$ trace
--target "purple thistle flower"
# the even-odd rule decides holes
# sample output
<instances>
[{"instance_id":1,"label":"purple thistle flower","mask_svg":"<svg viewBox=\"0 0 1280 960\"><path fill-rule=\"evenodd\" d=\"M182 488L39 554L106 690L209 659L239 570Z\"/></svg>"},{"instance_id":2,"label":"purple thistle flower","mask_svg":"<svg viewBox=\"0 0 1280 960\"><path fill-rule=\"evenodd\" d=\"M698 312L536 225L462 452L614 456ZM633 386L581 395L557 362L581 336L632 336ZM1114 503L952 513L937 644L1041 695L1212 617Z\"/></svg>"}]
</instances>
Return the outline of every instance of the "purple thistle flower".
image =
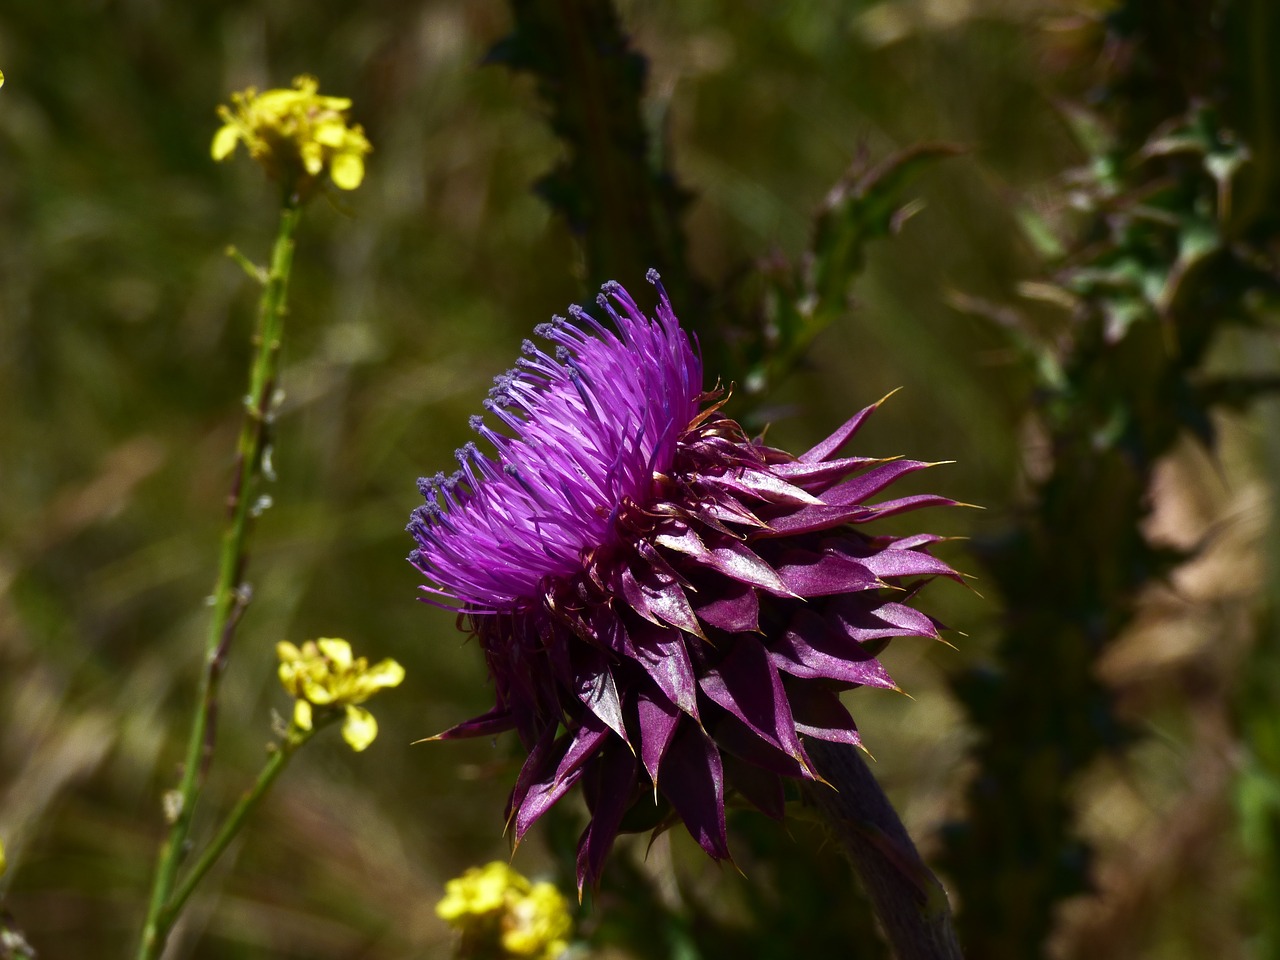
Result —
<instances>
[{"instance_id":1,"label":"purple thistle flower","mask_svg":"<svg viewBox=\"0 0 1280 960\"><path fill-rule=\"evenodd\" d=\"M507 821L518 844L537 819L579 782L591 816L578 848L578 886L595 880L629 809L665 803L712 858L728 858L724 798L730 789L772 817L783 816L783 778L821 779L805 751L803 737L858 744L858 731L837 693L861 685L896 688L876 656L893 636L938 637L938 623L908 605L925 577L958 575L927 552L936 536L869 536L855 525L917 508L955 502L927 494L867 503L899 477L930 465L919 461L836 456L878 405L863 409L825 440L799 457L765 446L720 412L721 392L703 393L701 361L678 322L655 272L649 273L661 296L655 319L648 318L619 284L607 284L597 301L616 330L576 308L535 331L553 345L550 353L526 340L516 368L498 377L485 407L511 431L501 434L473 416L472 428L497 451L493 457L470 443L457 452L460 470L418 482L426 501L408 527L418 545L409 558L427 580L428 601L455 611L484 649L497 700L491 711L439 734L437 739L485 736L515 728L529 753L508 801Z\"/></svg>"}]
</instances>

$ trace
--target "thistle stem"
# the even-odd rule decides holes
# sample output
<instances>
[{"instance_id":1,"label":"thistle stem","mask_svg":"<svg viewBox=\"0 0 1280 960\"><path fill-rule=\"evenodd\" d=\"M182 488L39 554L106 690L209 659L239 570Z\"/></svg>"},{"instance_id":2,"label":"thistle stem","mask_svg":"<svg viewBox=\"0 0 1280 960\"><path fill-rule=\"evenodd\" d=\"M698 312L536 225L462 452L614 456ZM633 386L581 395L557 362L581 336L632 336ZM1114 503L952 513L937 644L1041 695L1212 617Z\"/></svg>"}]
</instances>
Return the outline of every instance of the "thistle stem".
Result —
<instances>
[{"instance_id":1,"label":"thistle stem","mask_svg":"<svg viewBox=\"0 0 1280 960\"><path fill-rule=\"evenodd\" d=\"M169 832L159 852L142 938L136 955L139 960L154 960L161 952L177 912L168 910L179 866L187 847L192 818L214 748L219 685L238 620L248 602L249 592L243 580L247 559L247 540L260 482L270 420L270 407L276 385L279 355L294 246L294 233L302 210L295 199L286 198L259 307L250 380L238 445L232 485L227 500L227 525L222 540L217 580L212 595L213 610L205 645L205 656L199 691L179 786L172 794Z\"/></svg>"},{"instance_id":2,"label":"thistle stem","mask_svg":"<svg viewBox=\"0 0 1280 960\"><path fill-rule=\"evenodd\" d=\"M806 751L827 783L805 783L805 797L822 814L860 878L897 960L963 960L945 891L920 856L895 810L854 746L806 738Z\"/></svg>"},{"instance_id":3,"label":"thistle stem","mask_svg":"<svg viewBox=\"0 0 1280 960\"><path fill-rule=\"evenodd\" d=\"M217 834L204 850L163 907L159 919L159 928L166 930L171 928L190 896L203 878L218 860L288 763L294 753L322 727L339 715L334 715L317 720L315 726L308 730L291 727L283 742L274 748L254 784L241 798L223 822Z\"/></svg>"}]
</instances>

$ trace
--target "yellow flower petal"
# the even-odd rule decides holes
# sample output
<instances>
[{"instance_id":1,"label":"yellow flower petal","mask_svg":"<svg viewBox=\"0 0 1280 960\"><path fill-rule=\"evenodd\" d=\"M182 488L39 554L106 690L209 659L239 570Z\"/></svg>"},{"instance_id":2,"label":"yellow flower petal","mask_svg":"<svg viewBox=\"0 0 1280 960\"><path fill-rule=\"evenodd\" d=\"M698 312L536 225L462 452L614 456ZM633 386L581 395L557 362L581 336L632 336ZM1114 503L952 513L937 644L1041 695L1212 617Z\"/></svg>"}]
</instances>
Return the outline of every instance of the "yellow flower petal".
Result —
<instances>
[{"instance_id":1,"label":"yellow flower petal","mask_svg":"<svg viewBox=\"0 0 1280 960\"><path fill-rule=\"evenodd\" d=\"M478 955L536 960L556 960L568 947L573 925L567 901L551 883L533 883L500 860L479 868L472 868L446 884L445 896L436 906L436 914L462 932L464 941L470 941Z\"/></svg>"},{"instance_id":2,"label":"yellow flower petal","mask_svg":"<svg viewBox=\"0 0 1280 960\"><path fill-rule=\"evenodd\" d=\"M233 153L239 141L239 133L236 127L229 125L224 125L216 132L211 145L211 156L216 161L221 161Z\"/></svg>"},{"instance_id":3,"label":"yellow flower petal","mask_svg":"<svg viewBox=\"0 0 1280 960\"><path fill-rule=\"evenodd\" d=\"M363 681L370 689L370 694L378 689L398 686L403 680L406 674L403 666L393 659L387 658L375 665L364 674Z\"/></svg>"},{"instance_id":4,"label":"yellow flower petal","mask_svg":"<svg viewBox=\"0 0 1280 960\"><path fill-rule=\"evenodd\" d=\"M326 678L318 680L309 676L301 682L301 692L305 699L316 705L325 706L333 703L339 699L338 694L325 683Z\"/></svg>"},{"instance_id":5,"label":"yellow flower petal","mask_svg":"<svg viewBox=\"0 0 1280 960\"><path fill-rule=\"evenodd\" d=\"M328 96L316 96L312 98L320 109L341 113L350 109L352 102L349 98Z\"/></svg>"},{"instance_id":6,"label":"yellow flower petal","mask_svg":"<svg viewBox=\"0 0 1280 960\"><path fill-rule=\"evenodd\" d=\"M3 844L4 843L0 842L0 876L3 876L7 868L7 861L5 855ZM0 85L3 81L3 75L0 73Z\"/></svg>"},{"instance_id":7,"label":"yellow flower petal","mask_svg":"<svg viewBox=\"0 0 1280 960\"><path fill-rule=\"evenodd\" d=\"M502 861L494 861L482 867L469 868L462 876L448 881L446 885L446 895L436 906L436 914L446 920L463 919L490 914L504 907L509 892L514 888L520 893L520 883L527 885L527 880Z\"/></svg>"},{"instance_id":8,"label":"yellow flower petal","mask_svg":"<svg viewBox=\"0 0 1280 960\"><path fill-rule=\"evenodd\" d=\"M366 657L354 657L349 642L339 638L322 638L303 643L300 648L284 640L277 644L277 655L282 659L277 671L284 689L299 702L294 707L297 726L309 730L313 721L313 708L346 708L343 736L355 750L364 750L377 735L377 723L369 712L355 707L386 687L398 685L404 678L405 670L392 659L384 659L371 669Z\"/></svg>"},{"instance_id":9,"label":"yellow flower petal","mask_svg":"<svg viewBox=\"0 0 1280 960\"><path fill-rule=\"evenodd\" d=\"M300 699L295 702L293 717L293 724L298 728L304 730L310 730L312 727L312 712L311 705L307 700Z\"/></svg>"},{"instance_id":10,"label":"yellow flower petal","mask_svg":"<svg viewBox=\"0 0 1280 960\"><path fill-rule=\"evenodd\" d=\"M338 670L349 668L352 664L353 660L350 644L346 640L335 638L321 638L316 641L316 645L324 656L328 658Z\"/></svg>"},{"instance_id":11,"label":"yellow flower petal","mask_svg":"<svg viewBox=\"0 0 1280 960\"><path fill-rule=\"evenodd\" d=\"M231 96L232 107L220 106L217 113L225 125L215 135L210 151L215 159L222 159L234 153L237 143L243 141L253 159L261 164L271 178L285 181L306 196L315 189L317 179L328 169L336 185L343 189L353 189L363 178L363 156L372 149L359 125L349 127L346 114L351 106L350 98L318 95L318 81L313 77L305 75L296 78L292 89L270 90L260 93L252 87Z\"/></svg>"},{"instance_id":12,"label":"yellow flower petal","mask_svg":"<svg viewBox=\"0 0 1280 960\"><path fill-rule=\"evenodd\" d=\"M344 190L355 190L361 183L364 176L364 166L363 159L359 154L347 153L342 153L334 156L331 165L330 176L336 186Z\"/></svg>"},{"instance_id":13,"label":"yellow flower petal","mask_svg":"<svg viewBox=\"0 0 1280 960\"><path fill-rule=\"evenodd\" d=\"M346 139L347 132L345 125L339 118L318 123L314 130L313 137L316 142L324 146L336 149L342 147Z\"/></svg>"},{"instance_id":14,"label":"yellow flower petal","mask_svg":"<svg viewBox=\"0 0 1280 960\"><path fill-rule=\"evenodd\" d=\"M378 730L376 719L366 710L358 706L348 705L346 709L346 718L344 722L342 732L344 740L357 752L363 751L375 740Z\"/></svg>"}]
</instances>

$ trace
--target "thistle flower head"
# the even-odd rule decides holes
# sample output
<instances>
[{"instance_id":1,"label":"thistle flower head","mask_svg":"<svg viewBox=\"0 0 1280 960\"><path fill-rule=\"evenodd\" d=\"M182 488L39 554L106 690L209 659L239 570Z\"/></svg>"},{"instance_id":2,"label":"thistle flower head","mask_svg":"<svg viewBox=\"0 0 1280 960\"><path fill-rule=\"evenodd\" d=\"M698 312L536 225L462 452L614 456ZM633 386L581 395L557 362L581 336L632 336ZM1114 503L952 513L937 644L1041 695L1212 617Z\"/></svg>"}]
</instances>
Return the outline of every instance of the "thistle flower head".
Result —
<instances>
[{"instance_id":1,"label":"thistle flower head","mask_svg":"<svg viewBox=\"0 0 1280 960\"><path fill-rule=\"evenodd\" d=\"M876 655L893 636L938 637L938 625L908 603L924 579L957 574L927 552L936 536L873 537L857 527L874 519L949 500L927 494L868 502L898 478L930 465L918 461L837 456L875 407L860 411L822 443L798 457L764 445L720 412L720 394L703 392L701 363L652 270L660 300L653 319L645 315L621 286L607 285L597 303L611 326L579 309L536 330L551 347L527 343L517 367L497 378L486 408L502 426L474 417L471 424L492 454L471 443L458 451L459 471L419 481L425 501L408 526L418 546L409 558L424 576L428 601L458 611L485 653L497 700L492 711L438 735L441 740L516 729L529 753L509 798L507 819L517 841L563 795L580 783L591 817L578 845L578 884L596 880L626 814L649 809L653 823L679 818L711 857L728 858L724 798L730 789L771 816L783 815L783 778L817 779L803 737L859 743L856 726L837 694L856 685L895 687Z\"/></svg>"},{"instance_id":2,"label":"thistle flower head","mask_svg":"<svg viewBox=\"0 0 1280 960\"><path fill-rule=\"evenodd\" d=\"M313 191L319 175L327 168L335 187L352 191L362 183L365 157L372 149L360 125L348 126L346 115L351 106L350 99L318 95L318 82L313 76L296 77L292 89L272 89L259 94L254 87L231 95L232 107L218 106L218 113L224 124L215 134L211 148L212 159L220 161L232 155L242 141L253 159L263 166L270 178L281 181L304 197Z\"/></svg>"},{"instance_id":3,"label":"thistle flower head","mask_svg":"<svg viewBox=\"0 0 1280 960\"><path fill-rule=\"evenodd\" d=\"M505 612L536 599L543 579L565 579L581 569L584 553L607 547L622 538L617 519L627 505L648 500L655 473L667 470L674 458L678 437L696 413L701 386L701 365L665 300L654 323L645 318L621 287L606 287L622 310L620 315L604 297L601 304L617 323L617 335L580 310L571 310L572 322L558 316L535 331L550 342L545 349L526 339L516 368L496 378L485 407L513 436L493 431L481 417L472 417L472 427L497 453L490 457L471 442L456 452L460 467L451 477L439 476L419 481L426 500L414 527L423 537L424 572L445 604L476 614Z\"/></svg>"},{"instance_id":4,"label":"thistle flower head","mask_svg":"<svg viewBox=\"0 0 1280 960\"><path fill-rule=\"evenodd\" d=\"M447 882L445 897L436 905L436 914L462 933L459 955L465 957L529 958L533 960L554 960L567 950L572 921L567 902L554 885L547 882L533 883L505 863L493 862L483 867L469 869L460 877Z\"/></svg>"},{"instance_id":5,"label":"thistle flower head","mask_svg":"<svg viewBox=\"0 0 1280 960\"><path fill-rule=\"evenodd\" d=\"M377 736L377 722L368 710L359 706L382 689L399 685L405 676L403 666L388 658L370 667L365 657L353 658L350 644L342 639L322 638L316 641L307 641L299 648L286 640L277 643L277 655L280 662L278 673L282 685L289 694L296 698L292 718L293 725L302 730L312 729L315 709L344 711L343 737L353 750L361 751L367 748Z\"/></svg>"}]
</instances>

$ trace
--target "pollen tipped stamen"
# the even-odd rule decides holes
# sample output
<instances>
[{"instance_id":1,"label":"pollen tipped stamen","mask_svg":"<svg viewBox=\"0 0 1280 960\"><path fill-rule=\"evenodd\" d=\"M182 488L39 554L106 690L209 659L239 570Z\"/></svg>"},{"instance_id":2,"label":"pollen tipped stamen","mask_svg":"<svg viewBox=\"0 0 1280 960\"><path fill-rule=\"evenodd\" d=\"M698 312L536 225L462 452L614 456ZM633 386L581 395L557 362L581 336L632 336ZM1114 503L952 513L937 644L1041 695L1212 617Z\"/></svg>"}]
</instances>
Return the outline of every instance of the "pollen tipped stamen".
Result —
<instances>
[{"instance_id":1,"label":"pollen tipped stamen","mask_svg":"<svg viewBox=\"0 0 1280 960\"><path fill-rule=\"evenodd\" d=\"M504 407L491 400L482 401L482 406L518 434L521 432L524 426L524 422Z\"/></svg>"},{"instance_id":2,"label":"pollen tipped stamen","mask_svg":"<svg viewBox=\"0 0 1280 960\"><path fill-rule=\"evenodd\" d=\"M492 445L498 453L500 457L504 456L511 441L509 438L490 429L480 416L472 416L470 423L471 429L483 439Z\"/></svg>"}]
</instances>

